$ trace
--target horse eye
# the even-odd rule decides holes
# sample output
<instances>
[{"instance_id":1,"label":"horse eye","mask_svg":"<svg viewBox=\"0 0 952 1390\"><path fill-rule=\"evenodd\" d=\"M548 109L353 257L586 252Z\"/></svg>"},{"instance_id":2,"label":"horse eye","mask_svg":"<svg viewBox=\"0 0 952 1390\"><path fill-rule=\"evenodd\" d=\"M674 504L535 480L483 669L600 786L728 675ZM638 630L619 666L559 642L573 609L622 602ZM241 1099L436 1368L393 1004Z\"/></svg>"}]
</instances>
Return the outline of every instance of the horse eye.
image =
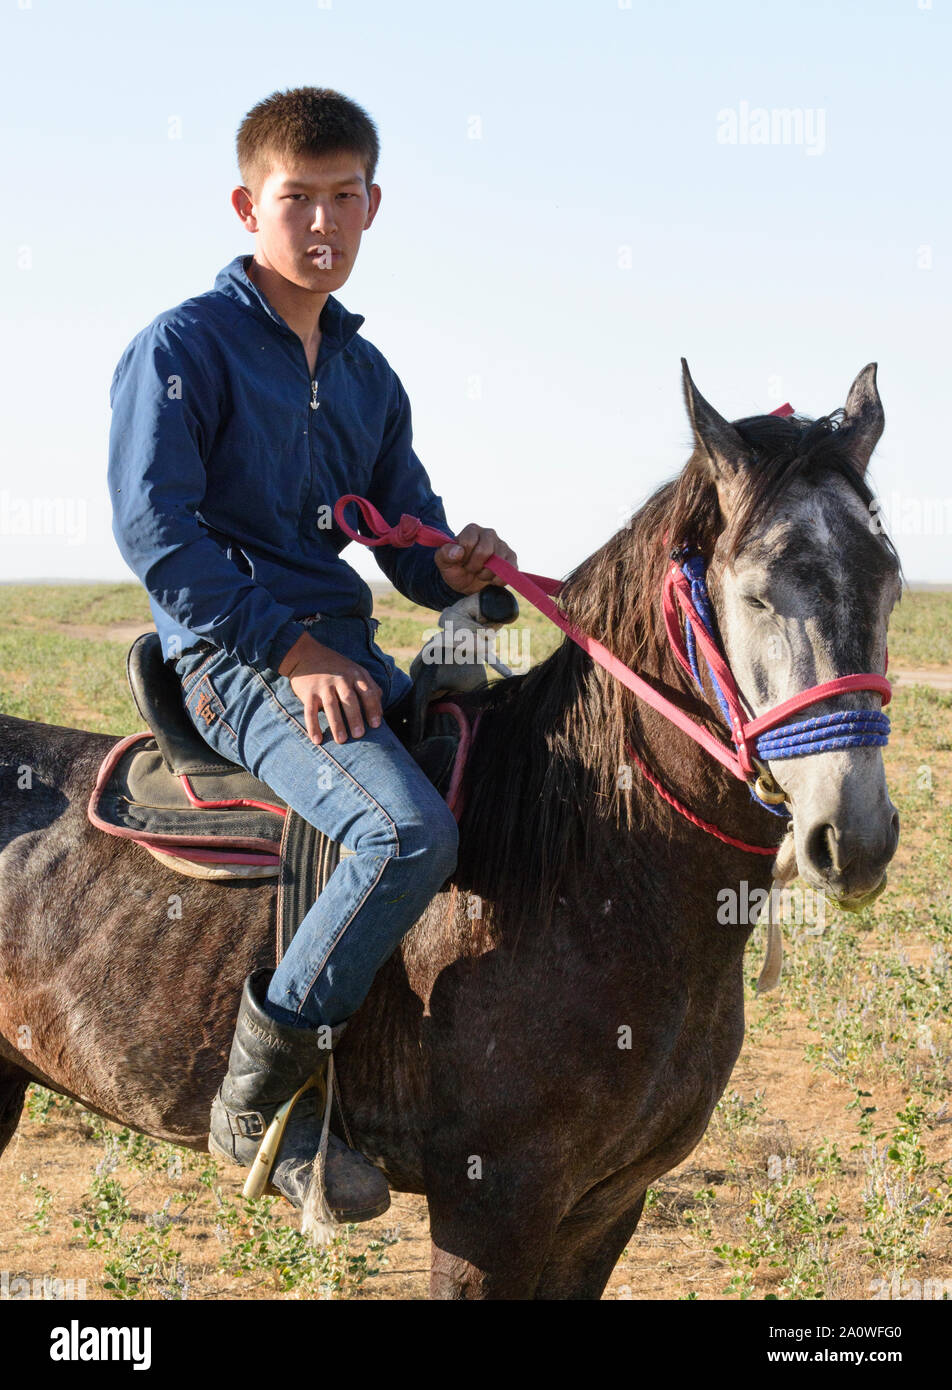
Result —
<instances>
[{"instance_id":1,"label":"horse eye","mask_svg":"<svg viewBox=\"0 0 952 1390\"><path fill-rule=\"evenodd\" d=\"M752 595L744 595L743 598L745 603L749 606L755 609L765 609L766 605L759 599Z\"/></svg>"}]
</instances>

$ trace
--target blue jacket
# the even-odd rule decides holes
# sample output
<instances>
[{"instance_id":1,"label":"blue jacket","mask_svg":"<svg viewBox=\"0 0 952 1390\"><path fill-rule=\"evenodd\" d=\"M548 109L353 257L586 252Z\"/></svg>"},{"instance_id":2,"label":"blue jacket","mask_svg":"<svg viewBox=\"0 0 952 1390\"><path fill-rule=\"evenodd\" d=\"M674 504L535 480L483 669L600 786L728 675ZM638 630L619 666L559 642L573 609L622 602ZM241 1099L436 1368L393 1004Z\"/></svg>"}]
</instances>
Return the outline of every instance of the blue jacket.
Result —
<instances>
[{"instance_id":1,"label":"blue jacket","mask_svg":"<svg viewBox=\"0 0 952 1390\"><path fill-rule=\"evenodd\" d=\"M146 588L167 661L204 639L248 665L277 668L305 627L297 619L319 612L369 630L372 590L339 554L350 540L332 521L332 505L345 492L367 496L391 524L407 512L453 535L412 444L410 406L399 379L379 350L357 333L364 320L329 295L320 319L322 337L313 382L302 342L245 273L250 256L238 256L218 274L213 289L160 314L126 347L112 378L108 479L113 508L113 532L124 559ZM377 547L373 553L388 579L410 600L437 611L460 598L435 567L434 550L417 545L409 548Z\"/></svg>"}]
</instances>

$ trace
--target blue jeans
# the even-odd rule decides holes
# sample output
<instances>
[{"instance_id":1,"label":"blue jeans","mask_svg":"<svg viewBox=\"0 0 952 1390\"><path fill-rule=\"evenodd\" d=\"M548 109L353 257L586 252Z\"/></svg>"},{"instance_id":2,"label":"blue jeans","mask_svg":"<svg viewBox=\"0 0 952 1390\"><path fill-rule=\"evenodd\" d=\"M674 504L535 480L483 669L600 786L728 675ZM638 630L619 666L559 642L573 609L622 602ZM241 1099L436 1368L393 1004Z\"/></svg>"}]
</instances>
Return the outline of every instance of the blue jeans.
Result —
<instances>
[{"instance_id":1,"label":"blue jeans","mask_svg":"<svg viewBox=\"0 0 952 1390\"><path fill-rule=\"evenodd\" d=\"M457 866L458 828L449 807L386 723L338 745L330 734L325 713L318 715L324 738L319 746L307 736L301 703L288 680L272 668L251 668L207 644L184 653L175 663L189 716L204 740L222 756L247 768L314 826L354 852L343 858L301 923L268 988L266 1007L277 1020L309 1027L335 1025L350 1017L365 999L375 975ZM380 687L385 710L409 687L409 678L375 646L370 619L322 617L311 630L317 640L363 665ZM202 704L210 723L195 712L202 695Z\"/></svg>"}]
</instances>

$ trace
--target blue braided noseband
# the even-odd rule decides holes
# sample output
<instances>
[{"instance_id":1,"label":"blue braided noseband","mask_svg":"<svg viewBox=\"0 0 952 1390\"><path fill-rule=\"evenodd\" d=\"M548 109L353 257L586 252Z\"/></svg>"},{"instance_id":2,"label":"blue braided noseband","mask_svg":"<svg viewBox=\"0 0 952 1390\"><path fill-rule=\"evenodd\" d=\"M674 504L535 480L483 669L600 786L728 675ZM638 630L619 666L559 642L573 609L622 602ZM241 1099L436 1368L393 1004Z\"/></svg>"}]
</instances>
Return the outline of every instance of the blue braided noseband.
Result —
<instances>
[{"instance_id":1,"label":"blue braided noseband","mask_svg":"<svg viewBox=\"0 0 952 1390\"><path fill-rule=\"evenodd\" d=\"M763 761L776 760L864 746L884 747L888 742L890 723L888 716L880 710L844 710L808 718L783 725L759 735L755 742L756 753ZM690 585L692 600L709 636L714 640L714 618L706 582L706 564L703 556L698 553L680 561L680 569ZM703 686L697 658L696 642L691 618L685 613L685 645L692 672L699 689L703 693ZM731 724L729 708L713 672L707 662L709 674L721 709L729 728ZM751 797L774 814L789 817L790 811L763 801L750 786Z\"/></svg>"}]
</instances>

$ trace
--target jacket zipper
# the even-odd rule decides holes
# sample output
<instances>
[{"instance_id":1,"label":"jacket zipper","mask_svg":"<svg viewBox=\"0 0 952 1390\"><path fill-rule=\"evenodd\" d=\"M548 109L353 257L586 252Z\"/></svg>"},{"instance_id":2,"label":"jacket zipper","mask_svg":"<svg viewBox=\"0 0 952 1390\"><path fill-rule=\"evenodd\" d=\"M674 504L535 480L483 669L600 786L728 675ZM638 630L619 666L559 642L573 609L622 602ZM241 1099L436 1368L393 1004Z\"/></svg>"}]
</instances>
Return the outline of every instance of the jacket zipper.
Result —
<instances>
[{"instance_id":1,"label":"jacket zipper","mask_svg":"<svg viewBox=\"0 0 952 1390\"><path fill-rule=\"evenodd\" d=\"M307 502L309 503L314 490L314 461L312 456L313 448L313 437L310 430L310 414L306 420L305 436L307 437L308 463L310 475L310 481L307 496ZM316 376L310 380L310 394L309 407L311 412L315 412L319 407L320 403L317 398L319 380ZM310 375L310 365L306 363L306 369Z\"/></svg>"}]
</instances>

